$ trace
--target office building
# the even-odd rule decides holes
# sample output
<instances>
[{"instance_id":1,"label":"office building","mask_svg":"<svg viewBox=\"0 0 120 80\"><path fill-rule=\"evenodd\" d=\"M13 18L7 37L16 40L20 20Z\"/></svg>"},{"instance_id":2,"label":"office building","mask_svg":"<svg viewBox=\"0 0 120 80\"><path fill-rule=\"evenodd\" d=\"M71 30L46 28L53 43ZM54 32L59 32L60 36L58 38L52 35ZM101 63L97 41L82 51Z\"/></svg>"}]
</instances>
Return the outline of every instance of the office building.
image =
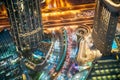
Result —
<instances>
[{"instance_id":1,"label":"office building","mask_svg":"<svg viewBox=\"0 0 120 80\"><path fill-rule=\"evenodd\" d=\"M5 0L5 2L7 9L11 25L11 33L13 37L18 51L22 51L24 54L24 51L29 50L36 49L38 47L39 43L42 39L42 33L43 35L41 20L40 4L40 0Z\"/></svg>"},{"instance_id":2,"label":"office building","mask_svg":"<svg viewBox=\"0 0 120 80\"><path fill-rule=\"evenodd\" d=\"M107 4L102 1L104 0L97 0L96 10L95 15L93 27L93 31L92 35L94 43L97 49L100 50L101 54L102 52L104 56L105 55L110 54L111 50L112 43L114 38L117 24L118 19L118 15L119 15L117 11L118 10L114 10L110 8L111 7L110 3L107 8Z\"/></svg>"}]
</instances>

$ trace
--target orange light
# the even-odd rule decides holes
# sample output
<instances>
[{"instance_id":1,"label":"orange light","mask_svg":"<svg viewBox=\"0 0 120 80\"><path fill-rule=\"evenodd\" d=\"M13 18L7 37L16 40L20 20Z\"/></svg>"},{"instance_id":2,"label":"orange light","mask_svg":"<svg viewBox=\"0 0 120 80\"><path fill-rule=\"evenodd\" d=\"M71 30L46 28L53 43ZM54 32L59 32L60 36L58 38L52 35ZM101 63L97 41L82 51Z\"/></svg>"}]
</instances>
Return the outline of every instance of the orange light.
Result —
<instances>
[{"instance_id":1,"label":"orange light","mask_svg":"<svg viewBox=\"0 0 120 80\"><path fill-rule=\"evenodd\" d=\"M6 8L4 4L3 3L0 7L0 17L6 17L7 16L7 12Z\"/></svg>"},{"instance_id":2,"label":"orange light","mask_svg":"<svg viewBox=\"0 0 120 80\"><path fill-rule=\"evenodd\" d=\"M47 4L46 8L43 8L42 11L42 19L44 24L44 21L50 21L57 20L55 21L60 20L70 20L78 18L81 18L94 17L90 15L91 16L87 16L85 17L81 14L79 13L81 13L85 10L87 10L91 9L92 10L93 9L94 11L95 4L94 3L92 4L76 5L73 5L73 6L70 4L65 0L60 0L62 1L56 0L58 1L54 0L50 1L52 0L46 0L46 2L48 5ZM53 5L56 4L54 5L56 6L51 6ZM55 5L57 4L59 4L59 5ZM69 4L68 5L68 6L65 5ZM52 3L49 2L54 2ZM51 3L49 4L47 3ZM85 15L87 15L86 13Z\"/></svg>"},{"instance_id":3,"label":"orange light","mask_svg":"<svg viewBox=\"0 0 120 80\"><path fill-rule=\"evenodd\" d=\"M66 7L70 7L72 5L66 0L46 0L46 8L45 9L57 8Z\"/></svg>"}]
</instances>

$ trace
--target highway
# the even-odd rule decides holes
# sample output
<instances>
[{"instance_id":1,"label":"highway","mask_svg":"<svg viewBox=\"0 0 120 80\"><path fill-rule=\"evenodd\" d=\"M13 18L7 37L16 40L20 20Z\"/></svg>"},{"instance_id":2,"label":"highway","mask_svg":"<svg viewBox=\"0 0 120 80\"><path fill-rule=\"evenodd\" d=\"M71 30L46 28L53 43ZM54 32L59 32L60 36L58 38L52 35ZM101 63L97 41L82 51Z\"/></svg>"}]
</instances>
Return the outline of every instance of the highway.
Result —
<instances>
[{"instance_id":1,"label":"highway","mask_svg":"<svg viewBox=\"0 0 120 80\"><path fill-rule=\"evenodd\" d=\"M66 55L67 43L66 44L67 40L66 31L63 29L61 29L57 31L53 31L53 37L52 42L54 42L53 45L53 47L51 47L51 53L50 51L49 56L45 62L42 70L41 69L41 74L39 75L39 79L43 79L42 80L46 78L44 77L48 77L47 74L52 77L56 72L60 72L59 71L62 67L65 60ZM46 75L41 75L44 73Z\"/></svg>"},{"instance_id":2,"label":"highway","mask_svg":"<svg viewBox=\"0 0 120 80\"><path fill-rule=\"evenodd\" d=\"M64 75L65 76L68 76L65 74L67 74L72 62L75 58L77 53L78 46L77 45L77 38L72 29L70 28L66 28L67 32L66 30L67 34L66 32L67 36L67 39L68 45L66 53L66 57L64 61L63 65L61 69L57 74L54 79L54 80L58 80L65 79ZM67 77L66 78L67 80Z\"/></svg>"}]
</instances>

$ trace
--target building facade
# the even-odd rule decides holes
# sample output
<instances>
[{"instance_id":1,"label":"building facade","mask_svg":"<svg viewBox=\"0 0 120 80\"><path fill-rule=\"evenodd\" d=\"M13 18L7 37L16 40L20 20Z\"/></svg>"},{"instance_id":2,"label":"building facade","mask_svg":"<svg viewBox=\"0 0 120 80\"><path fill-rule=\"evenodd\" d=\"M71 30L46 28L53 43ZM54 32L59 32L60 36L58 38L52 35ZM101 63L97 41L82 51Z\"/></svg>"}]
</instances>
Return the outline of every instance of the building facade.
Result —
<instances>
[{"instance_id":1,"label":"building facade","mask_svg":"<svg viewBox=\"0 0 120 80\"><path fill-rule=\"evenodd\" d=\"M110 54L111 50L112 43L114 38L117 24L118 20L118 18L119 14L117 10L112 9L110 8L115 7L111 5L103 0L97 0L96 10L95 11L95 15L93 27L92 38L93 36L94 45L95 45L97 49L99 49L102 54L103 52L103 55L107 55ZM113 3L115 4L114 1ZM109 0L105 0L107 1Z\"/></svg>"},{"instance_id":2,"label":"building facade","mask_svg":"<svg viewBox=\"0 0 120 80\"><path fill-rule=\"evenodd\" d=\"M7 6L8 15L10 20L11 26L11 33L14 39L18 51L22 51L35 49L37 48L39 43L42 39L42 34L43 34L41 22L41 17L40 13L41 15L40 8L40 0L4 0L5 2L6 8Z\"/></svg>"}]
</instances>

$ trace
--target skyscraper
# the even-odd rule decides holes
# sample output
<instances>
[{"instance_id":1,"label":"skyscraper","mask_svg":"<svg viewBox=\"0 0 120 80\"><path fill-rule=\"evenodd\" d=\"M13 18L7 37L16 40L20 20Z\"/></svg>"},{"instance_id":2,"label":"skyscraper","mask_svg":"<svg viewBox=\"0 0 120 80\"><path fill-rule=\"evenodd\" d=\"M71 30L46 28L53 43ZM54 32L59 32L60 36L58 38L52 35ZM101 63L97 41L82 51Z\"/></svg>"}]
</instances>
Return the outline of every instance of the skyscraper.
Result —
<instances>
[{"instance_id":1,"label":"skyscraper","mask_svg":"<svg viewBox=\"0 0 120 80\"><path fill-rule=\"evenodd\" d=\"M11 33L14 39L15 43L17 47L17 50L20 51L24 52L26 50L30 50L35 49L37 48L39 43L42 39L42 34L43 34L41 22L41 17L40 13L41 15L40 8L40 0L5 0L5 2L7 9L9 17L11 24Z\"/></svg>"},{"instance_id":2,"label":"skyscraper","mask_svg":"<svg viewBox=\"0 0 120 80\"><path fill-rule=\"evenodd\" d=\"M109 0L104 0L106 1L102 0L97 0L97 4L95 12L95 16L94 20L93 31L92 35L94 43L97 49L99 49L102 54L103 52L103 55L108 55L110 53L112 44L115 34L117 23L119 14L118 12L120 8L117 8L120 6L116 7L115 6L115 5L119 5L118 4Z\"/></svg>"}]
</instances>

